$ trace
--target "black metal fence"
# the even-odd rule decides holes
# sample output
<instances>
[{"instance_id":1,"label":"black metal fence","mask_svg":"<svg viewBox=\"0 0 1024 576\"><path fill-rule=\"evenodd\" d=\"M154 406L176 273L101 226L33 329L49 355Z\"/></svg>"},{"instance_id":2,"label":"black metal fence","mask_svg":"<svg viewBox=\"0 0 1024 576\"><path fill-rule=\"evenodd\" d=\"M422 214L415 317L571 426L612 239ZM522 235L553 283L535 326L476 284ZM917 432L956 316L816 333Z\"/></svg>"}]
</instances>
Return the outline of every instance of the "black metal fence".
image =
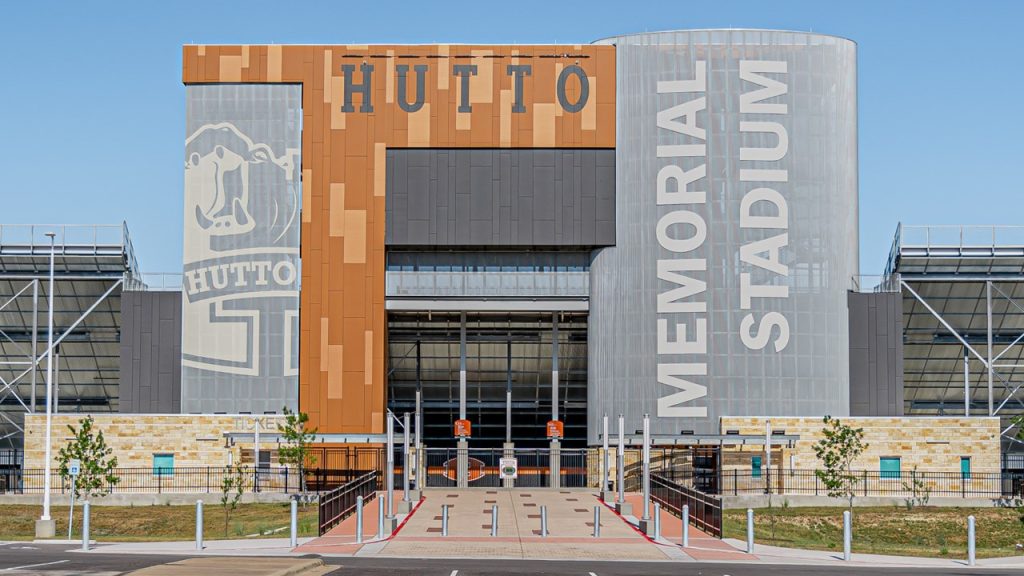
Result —
<instances>
[{"instance_id":1,"label":"black metal fence","mask_svg":"<svg viewBox=\"0 0 1024 576\"><path fill-rule=\"evenodd\" d=\"M1024 473L997 472L983 473L909 471L893 472L863 471L852 471L852 490L856 496L875 496L908 498L941 497L982 498L1024 498ZM757 494L767 493L769 489L776 494L811 495L827 496L829 491L814 470L784 469L754 471L747 468L722 471L719 480L722 495Z\"/></svg>"},{"instance_id":2,"label":"black metal fence","mask_svg":"<svg viewBox=\"0 0 1024 576\"><path fill-rule=\"evenodd\" d=\"M362 496L364 503L372 500L375 496L378 483L378 471L368 471L354 472L355 478L343 485L329 492L322 494L319 502L318 525L318 532L321 536L355 512L358 497Z\"/></svg>"},{"instance_id":3,"label":"black metal fence","mask_svg":"<svg viewBox=\"0 0 1024 576\"><path fill-rule=\"evenodd\" d=\"M652 474L650 474L651 498L660 504L677 517L682 517L682 506L687 505L689 509L690 523L704 532L721 539L722 533L722 502L720 497L707 494L695 489L676 482L661 474Z\"/></svg>"},{"instance_id":4,"label":"black metal fence","mask_svg":"<svg viewBox=\"0 0 1024 576\"><path fill-rule=\"evenodd\" d=\"M232 469L223 467L178 467L172 469L148 468L116 468L113 473L120 481L103 487L109 493L214 493L220 491L225 478L237 473ZM301 478L297 470L286 467L243 467L241 474L244 492L264 492L295 493L303 490ZM44 489L45 471L41 469L0 470L0 493L42 493ZM320 492L332 489L352 481L356 476L366 472L347 469L316 469L305 470L307 491ZM51 472L51 491L57 494L69 494L72 487L70 478L61 476L54 468Z\"/></svg>"}]
</instances>

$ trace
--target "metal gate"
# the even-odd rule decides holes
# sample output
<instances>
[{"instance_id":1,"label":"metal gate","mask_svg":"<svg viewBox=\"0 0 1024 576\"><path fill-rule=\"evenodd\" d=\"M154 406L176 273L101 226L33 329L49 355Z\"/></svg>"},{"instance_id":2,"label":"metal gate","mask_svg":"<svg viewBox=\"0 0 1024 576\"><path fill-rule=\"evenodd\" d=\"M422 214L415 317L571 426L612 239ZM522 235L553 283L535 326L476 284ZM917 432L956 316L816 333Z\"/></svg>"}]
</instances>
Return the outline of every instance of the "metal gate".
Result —
<instances>
[{"instance_id":1,"label":"metal gate","mask_svg":"<svg viewBox=\"0 0 1024 576\"><path fill-rule=\"evenodd\" d=\"M551 449L514 449L510 454L518 460L518 476L513 482L513 487L551 487ZM499 467L500 459L507 455L504 449L470 448L465 450L469 487L502 487ZM459 448L427 448L425 462L426 488L457 487ZM560 487L588 487L587 457L591 452L585 449L561 449L559 463Z\"/></svg>"}]
</instances>

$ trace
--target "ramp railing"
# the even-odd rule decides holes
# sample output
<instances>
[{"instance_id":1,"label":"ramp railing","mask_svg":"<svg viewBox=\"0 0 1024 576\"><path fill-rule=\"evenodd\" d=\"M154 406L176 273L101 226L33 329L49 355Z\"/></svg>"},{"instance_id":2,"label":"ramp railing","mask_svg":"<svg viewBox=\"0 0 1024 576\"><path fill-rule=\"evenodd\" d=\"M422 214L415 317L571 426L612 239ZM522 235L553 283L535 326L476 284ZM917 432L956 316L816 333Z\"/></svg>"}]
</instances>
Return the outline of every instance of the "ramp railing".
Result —
<instances>
[{"instance_id":1,"label":"ramp railing","mask_svg":"<svg viewBox=\"0 0 1024 576\"><path fill-rule=\"evenodd\" d=\"M699 529L717 538L722 538L722 502L720 497L710 495L675 482L660 474L651 474L650 480L651 490L651 498L678 517L682 518L682 507L686 504L689 508L689 517L690 523Z\"/></svg>"},{"instance_id":2,"label":"ramp railing","mask_svg":"<svg viewBox=\"0 0 1024 576\"><path fill-rule=\"evenodd\" d=\"M378 472L375 470L364 473L353 480L329 492L321 494L319 501L318 526L318 534L322 535L341 522L355 511L358 496L362 496L364 503L374 498L376 494Z\"/></svg>"}]
</instances>

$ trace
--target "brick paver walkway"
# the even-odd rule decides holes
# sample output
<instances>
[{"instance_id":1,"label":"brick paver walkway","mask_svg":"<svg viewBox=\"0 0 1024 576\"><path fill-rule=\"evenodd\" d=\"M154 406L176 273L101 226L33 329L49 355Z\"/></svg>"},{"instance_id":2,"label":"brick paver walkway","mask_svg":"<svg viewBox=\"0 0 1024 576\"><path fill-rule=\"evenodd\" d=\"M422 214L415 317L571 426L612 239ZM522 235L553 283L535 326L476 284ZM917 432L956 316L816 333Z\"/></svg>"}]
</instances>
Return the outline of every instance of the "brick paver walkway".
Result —
<instances>
[{"instance_id":1,"label":"brick paver walkway","mask_svg":"<svg viewBox=\"0 0 1024 576\"><path fill-rule=\"evenodd\" d=\"M681 550L695 560L704 561L719 561L726 560L747 561L756 560L756 556L747 554L722 541L699 530L691 525L689 535L689 547ZM681 547L682 527L682 520L662 508L661 513L661 534L662 538ZM642 495L638 493L628 493L625 500L633 506L634 517L640 518L643 514L643 502ZM650 507L653 515L653 500Z\"/></svg>"},{"instance_id":2,"label":"brick paver walkway","mask_svg":"<svg viewBox=\"0 0 1024 576\"><path fill-rule=\"evenodd\" d=\"M296 548L295 552L327 554L355 554L361 550L365 544L378 540L378 510L380 500L386 501L386 492L382 491L377 493L376 498L367 502L364 508L363 531L363 544L356 544L356 529L357 519L355 514L351 515L321 537ZM396 490L394 494L396 505L402 498L404 493L400 490ZM386 539L391 534L384 534Z\"/></svg>"},{"instance_id":3,"label":"brick paver walkway","mask_svg":"<svg viewBox=\"0 0 1024 576\"><path fill-rule=\"evenodd\" d=\"M593 515L595 506L600 506L599 499L590 491L561 491L545 489L499 489L487 490L474 489L470 490L426 490L423 503L401 531L377 553L382 556L540 558L556 559L629 559L664 560L670 557L607 509L601 509L601 538L593 538ZM441 537L441 505L449 505L449 537ZM491 507L498 505L498 536L491 538ZM548 537L540 536L542 506L546 507L548 519Z\"/></svg>"},{"instance_id":4,"label":"brick paver walkway","mask_svg":"<svg viewBox=\"0 0 1024 576\"><path fill-rule=\"evenodd\" d=\"M355 544L356 517L352 515L322 537L300 546L295 552L337 555L367 555L397 557L439 557L456 558L473 557L620 560L646 560L691 559L708 561L757 559L690 526L690 548L681 548L681 520L663 509L661 513L662 542L654 543L621 517L602 505L596 494L585 490L515 489L492 489L442 490L425 490L423 500L394 535L387 534L383 540L378 539L377 500L370 501L364 510L363 544ZM593 515L595 506L601 506L601 537L593 538ZM642 515L642 497L638 494L626 494L637 518ZM491 537L491 510L496 504L499 508L497 537ZM442 508L445 504L449 510L448 537L441 536ZM540 535L542 506L547 508L548 536ZM396 502L401 499L401 491L395 491Z\"/></svg>"},{"instance_id":5,"label":"brick paver walkway","mask_svg":"<svg viewBox=\"0 0 1024 576\"><path fill-rule=\"evenodd\" d=\"M603 506L593 492L583 490L517 489L470 490L426 490L422 501L396 533L383 541L377 541L377 504L374 500L364 509L363 544L355 544L355 517L350 517L323 536L297 548L297 552L336 555L367 555L397 557L473 557L618 560L656 560L679 559L678 548L653 544L614 513ZM601 537L593 538L594 506L601 506ZM449 535L441 536L442 505L449 506ZM491 507L498 505L498 534L491 538ZM545 538L540 535L542 506L547 508L548 534Z\"/></svg>"}]
</instances>

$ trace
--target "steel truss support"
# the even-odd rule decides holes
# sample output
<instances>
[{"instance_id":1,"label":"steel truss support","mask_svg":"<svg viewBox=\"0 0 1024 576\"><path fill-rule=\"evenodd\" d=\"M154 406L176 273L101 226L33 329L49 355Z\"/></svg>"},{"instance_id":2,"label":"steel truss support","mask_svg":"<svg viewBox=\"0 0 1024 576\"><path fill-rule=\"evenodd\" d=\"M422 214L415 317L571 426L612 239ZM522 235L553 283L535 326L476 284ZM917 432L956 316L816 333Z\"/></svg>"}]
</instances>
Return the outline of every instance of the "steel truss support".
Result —
<instances>
[{"instance_id":1,"label":"steel truss support","mask_svg":"<svg viewBox=\"0 0 1024 576\"><path fill-rule=\"evenodd\" d=\"M36 374L39 364L45 360L52 351L58 349L59 345L102 303L124 284L124 277L117 280L67 327L62 334L54 339L52 346L46 348L42 353L38 353L37 341L38 331L38 320L39 278L34 278L13 296L0 305L0 311L32 287L32 343L31 348L26 355L28 367L9 381L0 378L0 403L12 395L27 413L35 413L37 385ZM31 373L31 391L29 405L23 401L16 387L23 378ZM0 417L20 432L24 433L24 428L12 420L4 411L0 411ZM2 336L20 348L7 334L0 331ZM10 433L0 437L0 441L11 437L15 433ZM65 279L58 277L57 281Z\"/></svg>"},{"instance_id":2,"label":"steel truss support","mask_svg":"<svg viewBox=\"0 0 1024 576\"><path fill-rule=\"evenodd\" d=\"M1009 369L1021 367L1018 363L996 364L1012 348L1024 342L1024 332L1017 336L999 352L995 353L993 345L994 334L993 311L993 291L1019 312L1024 313L1024 307L995 284L1000 280L985 279L986 326L986 346L984 353L969 344L965 336L957 330L919 294L909 285L905 278L899 278L900 286L924 307L963 347L964 375L964 411L966 416L970 414L969 360L972 355L980 361L986 372L987 384L987 416L997 416L1012 398L1024 409L1024 401L1018 393L1024 388L1024 382L1015 385L998 372L1000 368ZM1008 393L997 406L994 395L994 385L997 380ZM1001 432L1005 436L1013 426L1011 425Z\"/></svg>"}]
</instances>

